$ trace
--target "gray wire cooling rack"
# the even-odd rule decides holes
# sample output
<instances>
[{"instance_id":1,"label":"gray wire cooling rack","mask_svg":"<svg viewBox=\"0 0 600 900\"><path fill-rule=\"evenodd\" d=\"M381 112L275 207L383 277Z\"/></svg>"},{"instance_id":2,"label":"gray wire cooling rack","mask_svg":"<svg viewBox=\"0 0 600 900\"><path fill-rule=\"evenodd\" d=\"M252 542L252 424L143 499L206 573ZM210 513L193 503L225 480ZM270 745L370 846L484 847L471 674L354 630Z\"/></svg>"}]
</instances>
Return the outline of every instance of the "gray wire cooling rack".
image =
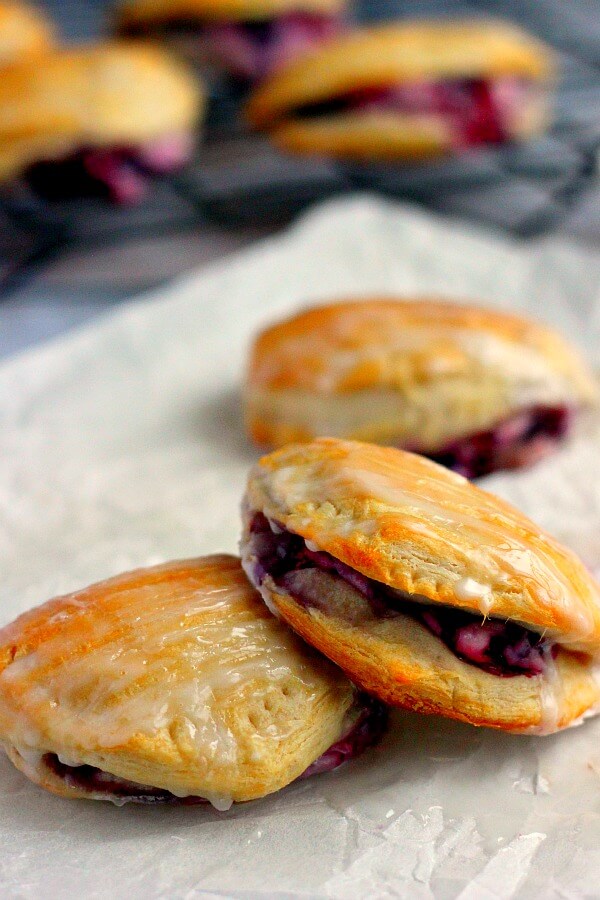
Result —
<instances>
[{"instance_id":1,"label":"gray wire cooling rack","mask_svg":"<svg viewBox=\"0 0 600 900\"><path fill-rule=\"evenodd\" d=\"M345 166L329 162L287 158L274 151L264 137L245 131L239 116L240 98L224 85L214 84L205 138L192 165L182 173L155 182L147 200L140 207L119 209L98 200L86 199L47 204L15 187L0 195L0 297L67 248L83 244L88 247L171 231L185 231L211 219L225 226L284 223L312 202L350 190L367 189L500 227L523 236L535 236L557 225L597 179L600 142L600 0L481 0L477 3L387 0L361 0L354 13L360 23L416 15L483 15L514 19L552 43L560 53L561 75L557 90L553 125L546 136L527 145L485 149L454 160L414 166ZM69 41L85 40L107 32L107 4L99 0L46 0L45 5Z\"/></svg>"}]
</instances>

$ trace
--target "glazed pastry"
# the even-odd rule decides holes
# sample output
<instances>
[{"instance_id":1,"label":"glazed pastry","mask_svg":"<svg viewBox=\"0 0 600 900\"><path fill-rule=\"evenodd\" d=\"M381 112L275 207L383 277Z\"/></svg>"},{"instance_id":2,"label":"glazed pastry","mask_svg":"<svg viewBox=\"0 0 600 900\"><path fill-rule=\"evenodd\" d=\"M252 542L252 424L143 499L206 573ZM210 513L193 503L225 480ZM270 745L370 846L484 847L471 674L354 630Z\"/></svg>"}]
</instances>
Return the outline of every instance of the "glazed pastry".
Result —
<instances>
[{"instance_id":1,"label":"glazed pastry","mask_svg":"<svg viewBox=\"0 0 600 900\"><path fill-rule=\"evenodd\" d=\"M220 555L177 562L131 572L50 602L21 616L0 632L0 738L12 762L34 782L63 797L111 800L118 805L127 802L210 802L220 811L235 802L260 798L303 776L329 771L377 740L385 724L385 713L380 704L361 698L343 674L301 641L270 614L243 574L238 558Z\"/></svg>"},{"instance_id":2,"label":"glazed pastry","mask_svg":"<svg viewBox=\"0 0 600 900\"><path fill-rule=\"evenodd\" d=\"M120 33L132 36L162 35L187 55L199 61L230 73L243 81L255 81L342 32L344 25L342 16L345 0L175 0L125 0L118 9L117 26Z\"/></svg>"},{"instance_id":3,"label":"glazed pastry","mask_svg":"<svg viewBox=\"0 0 600 900\"><path fill-rule=\"evenodd\" d=\"M531 137L545 128L548 117L548 94L553 65L549 49L512 25L498 21L409 21L355 32L335 40L273 75L257 88L248 104L248 119L255 127L270 130L275 144L290 152L364 160L395 160L424 158L459 152L471 147Z\"/></svg>"},{"instance_id":4,"label":"glazed pastry","mask_svg":"<svg viewBox=\"0 0 600 900\"><path fill-rule=\"evenodd\" d=\"M193 149L195 128L203 111L203 93L188 69L159 49L132 43L104 44L81 49L50 52L38 58L4 69L0 82L0 181L7 182L23 177L38 193L52 198L96 192L122 203L136 202L144 195L148 177L177 169L188 161Z\"/></svg>"},{"instance_id":5,"label":"glazed pastry","mask_svg":"<svg viewBox=\"0 0 600 900\"><path fill-rule=\"evenodd\" d=\"M54 45L55 36L53 27L37 8L15 2L0 3L0 65L3 66L49 49Z\"/></svg>"},{"instance_id":6,"label":"glazed pastry","mask_svg":"<svg viewBox=\"0 0 600 900\"><path fill-rule=\"evenodd\" d=\"M341 667L358 686L388 704L514 732L552 733L595 713L600 700L600 680L594 660L600 652L600 602L598 585L578 559L511 506L453 473L415 454L363 443L321 439L309 444L291 445L261 459L250 474L244 508L245 527L241 545L243 566L271 609L304 638Z\"/></svg>"},{"instance_id":7,"label":"glazed pastry","mask_svg":"<svg viewBox=\"0 0 600 900\"><path fill-rule=\"evenodd\" d=\"M470 478L503 468L515 468L531 463L556 448L583 410L597 400L595 382L576 352L558 335L542 325L502 312L425 299L408 301L390 300L354 300L313 308L265 329L256 339L251 352L246 389L246 415L249 432L257 443L272 447L325 435L391 444L422 453Z\"/></svg>"}]
</instances>

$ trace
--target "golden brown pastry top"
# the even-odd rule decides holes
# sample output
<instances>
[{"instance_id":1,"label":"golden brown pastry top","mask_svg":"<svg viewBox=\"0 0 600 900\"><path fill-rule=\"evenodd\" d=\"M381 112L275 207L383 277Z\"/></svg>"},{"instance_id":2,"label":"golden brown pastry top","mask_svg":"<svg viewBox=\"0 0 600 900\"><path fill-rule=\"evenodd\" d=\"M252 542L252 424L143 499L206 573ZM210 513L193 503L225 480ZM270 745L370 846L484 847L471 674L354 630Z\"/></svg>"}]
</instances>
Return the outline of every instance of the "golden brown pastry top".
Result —
<instances>
[{"instance_id":1,"label":"golden brown pastry top","mask_svg":"<svg viewBox=\"0 0 600 900\"><path fill-rule=\"evenodd\" d=\"M237 558L222 555L176 562L131 572L52 601L25 614L0 632L0 740L30 766L33 756L53 752L70 765L88 764L137 783L163 788L179 796L198 795L224 806L230 801L260 797L290 783L341 736L345 714L353 702L354 690L342 673L313 652L269 612L243 574ZM49 780L34 772L29 774L52 790L72 796L78 794Z\"/></svg>"},{"instance_id":2,"label":"golden brown pastry top","mask_svg":"<svg viewBox=\"0 0 600 900\"><path fill-rule=\"evenodd\" d=\"M591 402L596 396L596 387L591 374L580 357L558 333L543 325L510 313L433 299L407 300L367 298L312 307L265 329L254 342L249 363L248 383L251 388L278 390L295 389L326 394L343 393L374 387L389 387L410 392L411 385L432 382L442 378L478 377L482 369L498 368L499 375L512 382L557 381L576 400Z\"/></svg>"},{"instance_id":3,"label":"golden brown pastry top","mask_svg":"<svg viewBox=\"0 0 600 900\"><path fill-rule=\"evenodd\" d=\"M266 79L251 96L247 109L248 120L256 127L269 126L297 108L310 103L317 103L352 91L420 80L512 76L538 80L547 78L552 74L553 64L550 52L543 44L511 24L495 21L469 20L412 20L358 31L330 41Z\"/></svg>"},{"instance_id":4,"label":"golden brown pastry top","mask_svg":"<svg viewBox=\"0 0 600 900\"><path fill-rule=\"evenodd\" d=\"M55 44L55 32L52 25L37 8L15 2L0 3L0 66L12 63L31 54L36 54L49 49Z\"/></svg>"},{"instance_id":5,"label":"golden brown pastry top","mask_svg":"<svg viewBox=\"0 0 600 900\"><path fill-rule=\"evenodd\" d=\"M427 600L514 621L548 635L570 649L600 654L600 599L598 585L577 557L509 504L469 483L465 479L417 455L369 444L323 438L308 444L290 445L262 458L250 474L246 502L250 510L255 509L372 579Z\"/></svg>"},{"instance_id":6,"label":"golden brown pastry top","mask_svg":"<svg viewBox=\"0 0 600 900\"><path fill-rule=\"evenodd\" d=\"M134 42L110 42L82 48L55 51L6 68L0 80L0 179L11 178L33 162L62 156L81 145L92 146L130 145L190 130L201 114L204 102L203 92L190 70L159 48Z\"/></svg>"},{"instance_id":7,"label":"golden brown pastry top","mask_svg":"<svg viewBox=\"0 0 600 900\"><path fill-rule=\"evenodd\" d=\"M122 28L145 26L149 27L171 21L242 21L263 20L291 12L301 12L321 14L334 14L343 9L346 0L125 0L118 8L116 15L118 26Z\"/></svg>"}]
</instances>

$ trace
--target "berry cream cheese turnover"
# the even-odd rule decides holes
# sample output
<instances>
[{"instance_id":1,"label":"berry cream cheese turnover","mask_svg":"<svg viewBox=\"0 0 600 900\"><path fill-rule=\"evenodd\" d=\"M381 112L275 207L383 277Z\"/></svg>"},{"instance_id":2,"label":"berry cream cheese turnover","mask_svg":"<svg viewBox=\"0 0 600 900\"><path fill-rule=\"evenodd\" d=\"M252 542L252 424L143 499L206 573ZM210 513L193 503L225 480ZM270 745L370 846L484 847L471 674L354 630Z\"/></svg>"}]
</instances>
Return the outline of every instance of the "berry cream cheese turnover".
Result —
<instances>
[{"instance_id":1,"label":"berry cream cheese turnover","mask_svg":"<svg viewBox=\"0 0 600 900\"><path fill-rule=\"evenodd\" d=\"M117 28L119 33L135 37L160 36L187 57L211 68L228 72L245 83L256 81L346 30L343 15L345 0L174 0L127 0L117 9Z\"/></svg>"},{"instance_id":2,"label":"berry cream cheese turnover","mask_svg":"<svg viewBox=\"0 0 600 900\"><path fill-rule=\"evenodd\" d=\"M8 183L21 179L38 194L52 200L91 194L107 197L118 203L131 204L143 199L149 178L180 168L190 160L195 141L195 130L203 114L204 93L189 69L158 48L135 43L115 42L75 49L50 51L33 60L24 61L4 69L0 81L0 182Z\"/></svg>"},{"instance_id":3,"label":"berry cream cheese turnover","mask_svg":"<svg viewBox=\"0 0 600 900\"><path fill-rule=\"evenodd\" d=\"M37 784L63 797L110 800L115 803L210 802L221 811L235 802L260 798L302 777L334 769L376 741L385 727L384 706L360 695L342 673L270 614L244 575L237 558L221 555L166 564L131 572L52 601L25 614L0 632L0 739L13 764Z\"/></svg>"},{"instance_id":4,"label":"berry cream cheese turnover","mask_svg":"<svg viewBox=\"0 0 600 900\"><path fill-rule=\"evenodd\" d=\"M400 450L329 438L307 444L291 445L261 459L250 474L244 506L244 530L241 545L244 569L271 609L304 638L340 666L359 688L389 704L512 732L547 734L574 724L595 713L600 702L600 683L595 660L600 650L600 602L597 584L578 559L511 506L429 460Z\"/></svg>"},{"instance_id":5,"label":"berry cream cheese turnover","mask_svg":"<svg viewBox=\"0 0 600 900\"><path fill-rule=\"evenodd\" d=\"M440 21L409 21L357 31L330 41L267 78L251 96L246 113L252 126L270 131L275 144L290 152L363 160L409 160L458 153L476 146L527 138L546 128L553 63L549 49L512 25L486 20Z\"/></svg>"},{"instance_id":6,"label":"berry cream cheese turnover","mask_svg":"<svg viewBox=\"0 0 600 900\"><path fill-rule=\"evenodd\" d=\"M256 442L271 448L324 435L390 444L428 456L467 477L477 477L503 468L517 468L534 462L558 447L583 412L597 401L597 389L592 376L575 350L549 328L508 313L432 300L360 299L314 307L265 329L255 340L250 354L245 393L247 430Z\"/></svg>"}]
</instances>

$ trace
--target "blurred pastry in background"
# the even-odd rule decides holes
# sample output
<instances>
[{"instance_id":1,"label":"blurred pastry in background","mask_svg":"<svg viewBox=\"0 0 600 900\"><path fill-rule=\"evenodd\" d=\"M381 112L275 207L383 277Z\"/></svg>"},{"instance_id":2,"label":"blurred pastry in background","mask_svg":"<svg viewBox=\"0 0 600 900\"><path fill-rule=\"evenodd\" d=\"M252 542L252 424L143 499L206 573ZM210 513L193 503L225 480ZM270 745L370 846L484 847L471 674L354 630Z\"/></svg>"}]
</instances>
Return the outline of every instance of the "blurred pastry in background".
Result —
<instances>
[{"instance_id":1,"label":"blurred pastry in background","mask_svg":"<svg viewBox=\"0 0 600 900\"><path fill-rule=\"evenodd\" d=\"M55 32L53 26L40 10L34 7L15 2L0 3L0 65L9 64L29 55L41 52L54 46L55 40Z\"/></svg>"},{"instance_id":2,"label":"blurred pastry in background","mask_svg":"<svg viewBox=\"0 0 600 900\"><path fill-rule=\"evenodd\" d=\"M159 48L135 43L115 42L74 49L50 51L40 57L5 68L0 81L0 182L9 183L21 178L39 195L51 200L96 194L124 204L139 202L145 194L149 178L178 169L189 161L195 144L197 127L203 115L204 91L188 68Z\"/></svg>"},{"instance_id":3,"label":"blurred pastry in background","mask_svg":"<svg viewBox=\"0 0 600 900\"><path fill-rule=\"evenodd\" d=\"M301 641L268 610L245 576L238 559L224 554L178 561L126 573L31 610L0 631L0 737L10 759L29 779L61 797L155 804L210 802L222 812L234 803L263 797L299 778L331 771L375 743L384 731L387 716L382 705L359 694L343 673Z\"/></svg>"},{"instance_id":4,"label":"blurred pastry in background","mask_svg":"<svg viewBox=\"0 0 600 900\"><path fill-rule=\"evenodd\" d=\"M512 25L491 21L447 21L409 21L346 34L283 68L259 86L249 100L247 114L252 126L270 131L276 144L286 151L362 160L415 160L456 153L478 146L529 138L543 130L548 122L553 56L547 47Z\"/></svg>"},{"instance_id":5,"label":"blurred pastry in background","mask_svg":"<svg viewBox=\"0 0 600 900\"><path fill-rule=\"evenodd\" d=\"M586 409L597 402L597 387L590 371L575 350L553 330L510 313L427 299L389 300L358 299L311 308L265 329L255 340L251 350L245 393L247 428L255 443L272 447L324 435L393 445L420 453L471 479L499 470L527 466L557 449Z\"/></svg>"},{"instance_id":6,"label":"blurred pastry in background","mask_svg":"<svg viewBox=\"0 0 600 900\"><path fill-rule=\"evenodd\" d=\"M258 80L323 42L340 34L345 28L343 17L345 0L170 0L124 0L117 12L117 26L119 33L129 36L160 36L174 42L186 55L201 63L226 72L243 81L250 82Z\"/></svg>"}]
</instances>

